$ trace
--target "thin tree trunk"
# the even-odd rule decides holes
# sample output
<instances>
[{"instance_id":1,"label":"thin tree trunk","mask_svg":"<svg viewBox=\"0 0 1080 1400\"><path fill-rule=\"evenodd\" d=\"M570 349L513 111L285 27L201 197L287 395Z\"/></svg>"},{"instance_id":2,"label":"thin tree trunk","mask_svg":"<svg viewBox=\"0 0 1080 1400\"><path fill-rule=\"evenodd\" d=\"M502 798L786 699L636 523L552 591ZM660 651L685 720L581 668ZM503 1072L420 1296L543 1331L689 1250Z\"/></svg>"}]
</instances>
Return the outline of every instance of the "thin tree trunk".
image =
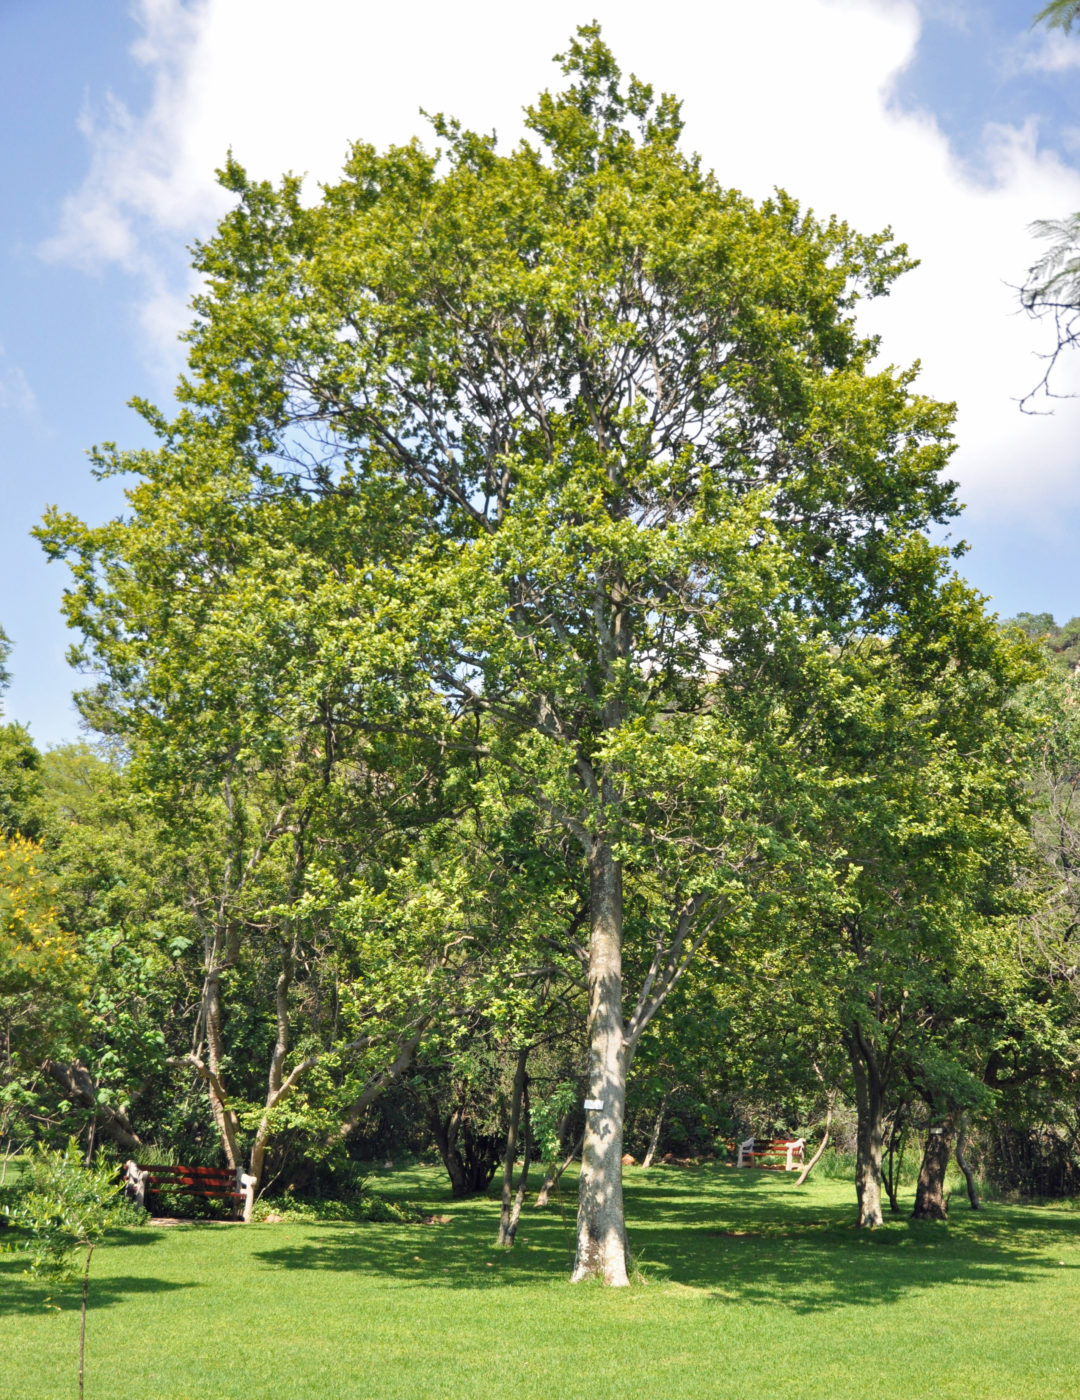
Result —
<instances>
[{"instance_id":1,"label":"thin tree trunk","mask_svg":"<svg viewBox=\"0 0 1080 1400\"><path fill-rule=\"evenodd\" d=\"M281 1097L284 1078L284 1066L290 1043L289 997L298 949L298 935L294 932L291 939L282 945L282 961L275 988L276 1036L269 1069L265 1104L266 1111L259 1122L249 1161L249 1173L254 1179L254 1184L245 1204L244 1221L250 1221L255 1195L261 1184L267 1151L272 1133L270 1111L278 1102Z\"/></svg>"},{"instance_id":2,"label":"thin tree trunk","mask_svg":"<svg viewBox=\"0 0 1080 1400\"><path fill-rule=\"evenodd\" d=\"M886 1153L887 1169L883 1173L883 1179L889 1200L891 1213L900 1214L898 1195L899 1180L904 1156L904 1130L906 1126L906 1115L909 1105L905 1101L893 1116L889 1134L888 1148Z\"/></svg>"},{"instance_id":3,"label":"thin tree trunk","mask_svg":"<svg viewBox=\"0 0 1080 1400\"><path fill-rule=\"evenodd\" d=\"M524 1134L523 1162L522 1169L514 1199L506 1234L505 1244L508 1248L513 1245L523 1206L529 1174L532 1147L531 1132L531 1116L529 1094L529 1083L527 1076L523 1088Z\"/></svg>"},{"instance_id":4,"label":"thin tree trunk","mask_svg":"<svg viewBox=\"0 0 1080 1400\"><path fill-rule=\"evenodd\" d=\"M208 964L203 993L208 1072L206 1079L212 1112L229 1166L234 1171L240 1161L237 1142L239 1124L235 1113L228 1105L222 1077L224 1056L220 983L221 970L216 963L218 948L215 938L207 954Z\"/></svg>"},{"instance_id":5,"label":"thin tree trunk","mask_svg":"<svg viewBox=\"0 0 1080 1400\"><path fill-rule=\"evenodd\" d=\"M671 1094L665 1092L655 1119L649 1144L642 1165L643 1170L649 1169L653 1162L658 1146L667 1105Z\"/></svg>"},{"instance_id":6,"label":"thin tree trunk","mask_svg":"<svg viewBox=\"0 0 1080 1400\"><path fill-rule=\"evenodd\" d=\"M84 1390L85 1332L88 1292L88 1283L91 1259L94 1248L94 1244L88 1244L83 1280L80 1322L78 1375L78 1388L79 1400L83 1400Z\"/></svg>"},{"instance_id":7,"label":"thin tree trunk","mask_svg":"<svg viewBox=\"0 0 1080 1400\"><path fill-rule=\"evenodd\" d=\"M827 1109L825 1128L822 1139L815 1153L804 1167L794 1185L802 1186L823 1154L829 1140L831 1124L832 1110L830 1105Z\"/></svg>"},{"instance_id":8,"label":"thin tree trunk","mask_svg":"<svg viewBox=\"0 0 1080 1400\"><path fill-rule=\"evenodd\" d=\"M554 1173L558 1159L561 1154L570 1115L567 1111L560 1116L555 1142L556 1144L550 1159L546 1162L542 1184L534 1205L540 1207L547 1204L551 1187L554 1183Z\"/></svg>"},{"instance_id":9,"label":"thin tree trunk","mask_svg":"<svg viewBox=\"0 0 1080 1400\"><path fill-rule=\"evenodd\" d=\"M852 1042L851 1053L858 1116L857 1133L856 1189L858 1208L857 1223L858 1227L875 1228L883 1224L881 1201L882 1171L882 1149L883 1145L881 1087L875 1063L859 1036L857 1042Z\"/></svg>"},{"instance_id":10,"label":"thin tree trunk","mask_svg":"<svg viewBox=\"0 0 1080 1400\"><path fill-rule=\"evenodd\" d=\"M339 1126L327 1142L331 1143L346 1138L355 1130L368 1106L375 1101L384 1090L399 1079L411 1066L424 1031L429 1023L429 1018L425 1017L407 1039L398 1043L397 1053L391 1065L371 1076L356 1099L341 1112Z\"/></svg>"},{"instance_id":11,"label":"thin tree trunk","mask_svg":"<svg viewBox=\"0 0 1080 1400\"><path fill-rule=\"evenodd\" d=\"M931 1128L928 1132L917 1185L915 1202L911 1219L941 1221L947 1219L947 1203L944 1193L944 1185L954 1127L954 1117L950 1114L939 1128Z\"/></svg>"},{"instance_id":12,"label":"thin tree trunk","mask_svg":"<svg viewBox=\"0 0 1080 1400\"><path fill-rule=\"evenodd\" d=\"M975 1178L966 1158L966 1148L968 1132L968 1117L966 1113L960 1117L955 1148L955 1154L958 1165L964 1175L971 1209L977 1211L981 1209L981 1203Z\"/></svg>"},{"instance_id":13,"label":"thin tree trunk","mask_svg":"<svg viewBox=\"0 0 1080 1400\"><path fill-rule=\"evenodd\" d=\"M549 1200L550 1190L557 1186L562 1176L578 1154L582 1147L584 1132L577 1138L571 1150L556 1170L549 1169L535 1203L538 1208L546 1206Z\"/></svg>"},{"instance_id":14,"label":"thin tree trunk","mask_svg":"<svg viewBox=\"0 0 1080 1400\"><path fill-rule=\"evenodd\" d=\"M591 930L589 958L588 1075L588 1102L600 1107L586 1107L577 1224L577 1251L572 1281L600 1276L611 1286L628 1286L627 1258L621 1160L623 1149L627 1055L623 1025L621 943L623 906L621 870L609 844L596 842L589 853Z\"/></svg>"},{"instance_id":15,"label":"thin tree trunk","mask_svg":"<svg viewBox=\"0 0 1080 1400\"><path fill-rule=\"evenodd\" d=\"M496 1245L510 1247L513 1242L513 1232L511 1228L511 1215L513 1203L513 1172L517 1146L517 1137L526 1085L526 1069L529 1047L519 1049L513 1085L510 1119L507 1134L503 1168L501 1215ZM528 1166L527 1158L522 1175L527 1174Z\"/></svg>"}]
</instances>

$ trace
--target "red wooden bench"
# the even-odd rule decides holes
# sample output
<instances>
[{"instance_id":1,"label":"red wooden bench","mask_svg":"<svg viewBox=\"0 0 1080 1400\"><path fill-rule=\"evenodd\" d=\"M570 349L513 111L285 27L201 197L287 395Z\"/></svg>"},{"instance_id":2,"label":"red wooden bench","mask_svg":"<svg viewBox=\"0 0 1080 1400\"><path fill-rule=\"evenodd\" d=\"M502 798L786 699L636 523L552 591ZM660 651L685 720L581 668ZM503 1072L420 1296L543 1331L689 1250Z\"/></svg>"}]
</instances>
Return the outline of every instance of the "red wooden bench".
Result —
<instances>
[{"instance_id":1,"label":"red wooden bench","mask_svg":"<svg viewBox=\"0 0 1080 1400\"><path fill-rule=\"evenodd\" d=\"M177 1165L143 1165L130 1161L126 1164L124 1181L129 1193L139 1205L148 1208L148 1198L162 1191L198 1196L207 1199L223 1199L231 1202L233 1216L249 1213L256 1179L238 1169Z\"/></svg>"},{"instance_id":2,"label":"red wooden bench","mask_svg":"<svg viewBox=\"0 0 1080 1400\"><path fill-rule=\"evenodd\" d=\"M805 1139L765 1139L751 1138L739 1144L737 1167L753 1167L791 1171L803 1166Z\"/></svg>"}]
</instances>

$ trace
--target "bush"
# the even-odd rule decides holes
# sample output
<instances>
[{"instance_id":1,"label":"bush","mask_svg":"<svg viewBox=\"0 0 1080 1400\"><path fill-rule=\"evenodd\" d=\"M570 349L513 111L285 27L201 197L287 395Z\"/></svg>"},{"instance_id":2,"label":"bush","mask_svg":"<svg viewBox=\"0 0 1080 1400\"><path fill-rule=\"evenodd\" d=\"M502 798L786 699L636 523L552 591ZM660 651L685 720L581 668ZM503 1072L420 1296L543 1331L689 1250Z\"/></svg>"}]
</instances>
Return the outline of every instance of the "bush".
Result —
<instances>
[{"instance_id":1,"label":"bush","mask_svg":"<svg viewBox=\"0 0 1080 1400\"><path fill-rule=\"evenodd\" d=\"M417 1223L424 1219L424 1213L413 1204L386 1199L374 1189L365 1178L343 1199L286 1195L259 1198L252 1213L252 1223L262 1223L272 1216L284 1221L296 1222L336 1221Z\"/></svg>"}]
</instances>

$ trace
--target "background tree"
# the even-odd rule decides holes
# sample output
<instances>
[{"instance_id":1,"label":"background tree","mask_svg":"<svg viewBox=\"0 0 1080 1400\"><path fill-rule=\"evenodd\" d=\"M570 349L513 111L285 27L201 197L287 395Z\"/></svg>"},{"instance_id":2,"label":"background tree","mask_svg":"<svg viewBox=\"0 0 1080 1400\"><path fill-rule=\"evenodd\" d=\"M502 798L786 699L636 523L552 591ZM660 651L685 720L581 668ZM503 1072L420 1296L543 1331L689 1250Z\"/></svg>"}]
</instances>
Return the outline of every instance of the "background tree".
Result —
<instances>
[{"instance_id":1,"label":"background tree","mask_svg":"<svg viewBox=\"0 0 1080 1400\"><path fill-rule=\"evenodd\" d=\"M882 1151L885 1117L908 1096L913 1066L935 1064L941 1073L948 1041L933 1028L953 1002L969 946L981 937L988 918L1005 913L1014 889L1017 862L1024 849L1025 800L1022 779L1023 716L1010 702L1032 669L1027 651L1010 645L970 591L955 577L899 619L889 638L867 637L848 649L842 663L852 683L837 690L831 710L822 707L817 735L819 761L832 780L821 811L817 846L833 864L832 885L819 884L807 904L793 903L794 954L820 988L831 989L823 1004L849 1055L858 1117L856 1183L859 1225L881 1224Z\"/></svg>"},{"instance_id":2,"label":"background tree","mask_svg":"<svg viewBox=\"0 0 1080 1400\"><path fill-rule=\"evenodd\" d=\"M40 835L42 814L39 809L41 794L41 757L25 726L10 721L0 725L0 833L10 836L19 833L32 838ZM3 714L3 696L10 684L11 674L7 664L12 648L10 640L0 626L0 718Z\"/></svg>"},{"instance_id":3,"label":"background tree","mask_svg":"<svg viewBox=\"0 0 1080 1400\"><path fill-rule=\"evenodd\" d=\"M79 1037L83 1015L82 1002L86 994L86 965L78 955L75 938L58 923L54 889L43 863L41 847L23 837L0 838L0 1132L25 1143L43 1115L41 1087L42 1066L51 1057L65 1052Z\"/></svg>"},{"instance_id":4,"label":"background tree","mask_svg":"<svg viewBox=\"0 0 1080 1400\"><path fill-rule=\"evenodd\" d=\"M1020 292L1021 305L1036 319L1051 319L1055 332L1055 346L1046 356L1046 368L1037 386L1021 402L1022 408L1041 392L1052 398L1050 380L1062 352L1080 340L1080 212L1055 219L1038 220L1030 226L1034 235L1049 244L1045 253L1029 268L1027 278ZM1080 4L1075 0L1052 0L1035 17L1034 23L1041 23L1069 34L1080 16Z\"/></svg>"}]
</instances>

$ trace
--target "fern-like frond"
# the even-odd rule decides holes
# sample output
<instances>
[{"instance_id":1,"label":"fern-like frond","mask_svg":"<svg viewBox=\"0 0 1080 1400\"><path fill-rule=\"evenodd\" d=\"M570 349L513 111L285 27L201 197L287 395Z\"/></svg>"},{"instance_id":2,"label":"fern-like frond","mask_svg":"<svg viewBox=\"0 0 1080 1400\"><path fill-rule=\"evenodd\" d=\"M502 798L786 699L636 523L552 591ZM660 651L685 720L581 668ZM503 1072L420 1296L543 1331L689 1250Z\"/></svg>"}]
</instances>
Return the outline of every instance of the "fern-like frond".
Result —
<instances>
[{"instance_id":1,"label":"fern-like frond","mask_svg":"<svg viewBox=\"0 0 1080 1400\"><path fill-rule=\"evenodd\" d=\"M1066 33L1071 32L1072 26L1080 20L1080 0L1052 0L1035 16L1033 24L1044 23L1051 28L1060 28Z\"/></svg>"}]
</instances>

